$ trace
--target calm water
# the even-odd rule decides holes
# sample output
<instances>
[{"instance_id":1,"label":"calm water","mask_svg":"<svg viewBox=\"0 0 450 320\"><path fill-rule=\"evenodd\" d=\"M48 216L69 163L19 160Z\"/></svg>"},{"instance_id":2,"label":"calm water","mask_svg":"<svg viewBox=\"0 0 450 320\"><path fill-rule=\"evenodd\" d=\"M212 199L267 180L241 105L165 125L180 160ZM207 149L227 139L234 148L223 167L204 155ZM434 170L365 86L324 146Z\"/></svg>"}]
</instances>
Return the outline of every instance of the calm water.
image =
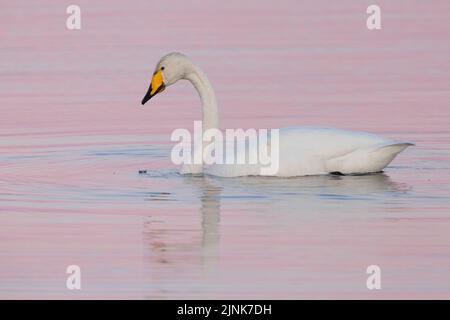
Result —
<instances>
[{"instance_id":1,"label":"calm water","mask_svg":"<svg viewBox=\"0 0 450 320\"><path fill-rule=\"evenodd\" d=\"M308 2L252 0L217 3L203 1L163 2L77 1L82 9L82 31L69 31L65 28L66 4L55 4L51 1L2 1L0 13L0 274L0 298L340 298L450 298L450 42L450 3L446 1L381 1L383 30L369 32L365 27L365 10L370 1ZM153 67L161 55L176 50L186 53L205 70L217 91L223 128L274 128L296 124L321 125L374 132L394 139L415 141L418 146L407 149L382 174L338 177L330 176L304 177L286 179L249 177L233 179L180 176L170 160L170 134L175 127L193 129L193 121L200 118L199 100L188 82L171 87L143 108L139 104L147 88ZM82 267L82 291L66 290L66 266L74 264ZM366 287L366 266L377 264L382 270L382 290L370 292Z\"/></svg>"}]
</instances>

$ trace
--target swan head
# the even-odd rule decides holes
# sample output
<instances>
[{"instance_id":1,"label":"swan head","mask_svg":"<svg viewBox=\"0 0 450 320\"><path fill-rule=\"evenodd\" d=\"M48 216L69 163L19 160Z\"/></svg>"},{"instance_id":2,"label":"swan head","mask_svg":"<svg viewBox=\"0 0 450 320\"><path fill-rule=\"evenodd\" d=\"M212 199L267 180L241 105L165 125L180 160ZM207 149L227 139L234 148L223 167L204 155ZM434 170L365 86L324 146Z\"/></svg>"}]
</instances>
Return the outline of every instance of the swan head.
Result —
<instances>
[{"instance_id":1,"label":"swan head","mask_svg":"<svg viewBox=\"0 0 450 320\"><path fill-rule=\"evenodd\" d=\"M179 80L185 78L192 66L192 64L188 58L184 55L178 52L174 52L166 55L160 59L157 64L151 79L150 85L141 103L143 105L149 100L156 95L164 90L168 86L173 84Z\"/></svg>"}]
</instances>

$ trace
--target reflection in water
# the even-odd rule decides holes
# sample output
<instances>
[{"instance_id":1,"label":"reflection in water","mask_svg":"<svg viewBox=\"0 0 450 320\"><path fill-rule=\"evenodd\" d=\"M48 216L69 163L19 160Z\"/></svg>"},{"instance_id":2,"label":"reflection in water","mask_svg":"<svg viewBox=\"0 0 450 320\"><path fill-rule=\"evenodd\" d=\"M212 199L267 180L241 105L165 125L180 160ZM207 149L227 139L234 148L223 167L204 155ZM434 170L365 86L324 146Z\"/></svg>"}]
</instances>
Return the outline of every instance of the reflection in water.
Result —
<instances>
[{"instance_id":1,"label":"reflection in water","mask_svg":"<svg viewBox=\"0 0 450 320\"><path fill-rule=\"evenodd\" d=\"M183 274L189 269L189 265L196 269L197 283L208 283L216 278L219 255L219 246L220 234L219 230L220 214L220 193L222 188L215 184L209 177L193 177L185 176L183 181L186 191L192 191L197 195L193 198L200 199L201 222L196 226L189 226L188 230L195 231L195 235L179 228L180 222L185 228L184 219L188 224L192 219L192 212L176 212L172 218L165 217L164 221L154 216L149 216L144 225L144 236L146 247L150 249L145 260L151 262L148 269L152 275L150 284L158 293L163 298L166 285L178 279L183 282L190 281L183 278ZM179 273L174 271L181 262L186 268ZM175 272L168 279L163 275L171 270ZM192 261L191 256L197 256L198 260ZM151 196L150 201L159 201ZM197 236L200 231L201 237Z\"/></svg>"},{"instance_id":2,"label":"reflection in water","mask_svg":"<svg viewBox=\"0 0 450 320\"><path fill-rule=\"evenodd\" d=\"M333 212L339 212L342 201L352 200L356 209L360 201L361 210L372 197L382 198L379 194L408 193L409 186L392 181L390 177L383 173L369 175L353 176L315 176L292 178L244 177L231 179L208 176L177 176L182 182L179 189L174 190L174 196L184 201L191 199L200 199L199 212L195 210L179 210L171 212L165 211L164 217L157 214L150 216L144 226L145 252L144 267L151 275L149 282L151 297L163 297L172 290L174 283L183 284L179 286L202 292L211 288L220 276L219 269L220 263L220 239L221 203L236 203L240 209L248 207L254 212L276 212L280 215L294 213L298 216L313 212L319 212L329 205ZM254 210L253 206L258 206L259 210ZM299 243L303 243L305 239L299 239ZM244 219L245 210L241 210ZM158 200L150 197L149 201Z\"/></svg>"},{"instance_id":3,"label":"reflection in water","mask_svg":"<svg viewBox=\"0 0 450 320\"><path fill-rule=\"evenodd\" d=\"M281 195L285 194L290 195L291 192L315 195L325 194L346 194L350 196L384 192L390 192L407 191L408 187L406 185L392 181L390 177L383 173L376 174L345 176L323 175L299 177L288 178L268 177L243 177L231 179L219 178L224 186L237 190L246 191L252 193L269 195Z\"/></svg>"},{"instance_id":4,"label":"reflection in water","mask_svg":"<svg viewBox=\"0 0 450 320\"><path fill-rule=\"evenodd\" d=\"M202 257L204 276L207 278L215 275L217 270L217 265L219 257L219 250L220 232L219 228L220 218L220 197L222 188L216 184L207 177L192 178L187 181L197 188L201 193L201 214L202 220L201 224L202 228Z\"/></svg>"},{"instance_id":5,"label":"reflection in water","mask_svg":"<svg viewBox=\"0 0 450 320\"><path fill-rule=\"evenodd\" d=\"M220 187L212 187L209 189L207 189L202 197L202 204L201 208L202 216L202 227L203 233L202 242L205 247L211 247L217 245L219 240L219 232L220 210L220 203L219 199L220 195Z\"/></svg>"}]
</instances>

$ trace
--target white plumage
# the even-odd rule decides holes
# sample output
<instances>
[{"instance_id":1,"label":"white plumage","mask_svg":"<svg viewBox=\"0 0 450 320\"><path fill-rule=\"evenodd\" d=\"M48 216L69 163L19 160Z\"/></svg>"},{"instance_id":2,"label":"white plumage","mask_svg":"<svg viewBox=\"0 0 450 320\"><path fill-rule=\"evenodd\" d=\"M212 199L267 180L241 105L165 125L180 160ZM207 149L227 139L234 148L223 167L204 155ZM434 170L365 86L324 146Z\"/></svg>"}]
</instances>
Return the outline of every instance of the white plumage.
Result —
<instances>
[{"instance_id":1,"label":"white plumage","mask_svg":"<svg viewBox=\"0 0 450 320\"><path fill-rule=\"evenodd\" d=\"M327 174L331 173L350 174L362 174L382 171L400 152L413 144L409 142L398 142L388 140L374 134L337 129L314 127L290 127L279 129L279 171L273 175L283 177ZM218 127L218 112L216 99L212 87L205 74L185 56L179 53L173 53L163 57L158 64L155 72L161 69L164 87L172 84L181 79L185 79L191 82L197 90L202 102L203 120L203 130ZM228 165L224 164L215 164L210 166L202 165L184 165L180 171L184 174L192 173L196 174L204 172L210 174L225 177L231 177L253 175L261 175L260 166L243 164ZM153 96L149 96L148 99L144 98L143 104Z\"/></svg>"}]
</instances>

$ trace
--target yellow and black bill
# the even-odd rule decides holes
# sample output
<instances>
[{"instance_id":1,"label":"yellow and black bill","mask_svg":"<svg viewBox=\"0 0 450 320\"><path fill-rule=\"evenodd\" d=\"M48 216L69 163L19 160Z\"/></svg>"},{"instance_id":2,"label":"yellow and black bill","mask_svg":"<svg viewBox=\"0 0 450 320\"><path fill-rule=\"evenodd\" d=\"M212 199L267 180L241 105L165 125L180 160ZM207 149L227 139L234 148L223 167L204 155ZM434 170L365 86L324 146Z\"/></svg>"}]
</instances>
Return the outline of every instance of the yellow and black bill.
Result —
<instances>
[{"instance_id":1,"label":"yellow and black bill","mask_svg":"<svg viewBox=\"0 0 450 320\"><path fill-rule=\"evenodd\" d=\"M151 83L147 92L142 100L142 105L143 105L154 96L159 93L163 91L165 89L165 85L163 81L162 71L160 70L159 70L154 73L152 78Z\"/></svg>"}]
</instances>

